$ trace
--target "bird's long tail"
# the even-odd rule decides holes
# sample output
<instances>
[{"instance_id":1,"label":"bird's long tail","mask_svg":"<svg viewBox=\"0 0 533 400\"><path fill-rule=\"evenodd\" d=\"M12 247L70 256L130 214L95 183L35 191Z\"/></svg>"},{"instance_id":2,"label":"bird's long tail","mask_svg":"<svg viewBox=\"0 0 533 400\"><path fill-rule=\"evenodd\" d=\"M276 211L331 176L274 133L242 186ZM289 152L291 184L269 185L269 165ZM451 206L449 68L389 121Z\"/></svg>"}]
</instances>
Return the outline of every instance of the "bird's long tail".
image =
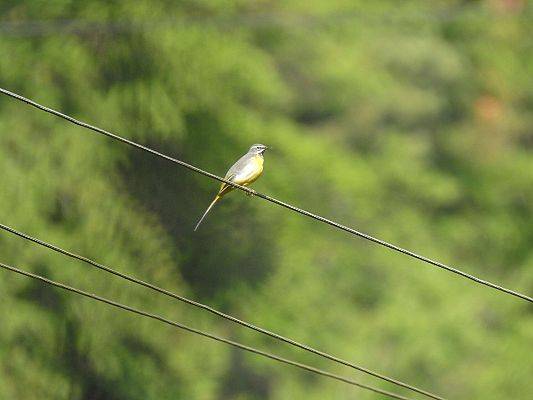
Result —
<instances>
[{"instance_id":1,"label":"bird's long tail","mask_svg":"<svg viewBox=\"0 0 533 400\"><path fill-rule=\"evenodd\" d=\"M217 195L212 202L208 207L198 222L194 229L195 232L204 219L211 209L215 204L221 197L222 196Z\"/></svg>"}]
</instances>

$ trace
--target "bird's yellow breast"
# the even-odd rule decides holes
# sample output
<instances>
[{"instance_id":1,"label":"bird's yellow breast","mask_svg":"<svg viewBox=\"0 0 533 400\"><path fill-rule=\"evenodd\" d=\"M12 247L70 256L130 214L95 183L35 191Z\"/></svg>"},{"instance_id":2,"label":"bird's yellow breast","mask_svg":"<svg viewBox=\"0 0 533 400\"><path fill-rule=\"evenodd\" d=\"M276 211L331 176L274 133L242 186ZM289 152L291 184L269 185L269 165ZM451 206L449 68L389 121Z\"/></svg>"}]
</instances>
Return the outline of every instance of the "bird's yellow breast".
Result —
<instances>
[{"instance_id":1,"label":"bird's yellow breast","mask_svg":"<svg viewBox=\"0 0 533 400\"><path fill-rule=\"evenodd\" d=\"M248 160L245 165L243 165L241 170L238 172L236 177L234 181L242 185L248 185L252 183L259 178L263 171L263 166L264 160L262 156L256 155Z\"/></svg>"},{"instance_id":2,"label":"bird's yellow breast","mask_svg":"<svg viewBox=\"0 0 533 400\"><path fill-rule=\"evenodd\" d=\"M264 159L263 157L258 155L254 157L253 161L256 165L257 172L257 176L253 179L255 180L256 179L262 174L263 170Z\"/></svg>"},{"instance_id":3,"label":"bird's yellow breast","mask_svg":"<svg viewBox=\"0 0 533 400\"><path fill-rule=\"evenodd\" d=\"M258 155L254 157L254 159L261 170L262 172L264 161L264 157L260 155Z\"/></svg>"},{"instance_id":4,"label":"bird's yellow breast","mask_svg":"<svg viewBox=\"0 0 533 400\"><path fill-rule=\"evenodd\" d=\"M259 178L263 171L263 165L264 161L263 157L258 155L252 158L251 163L253 164L253 168L244 185L248 185L252 183Z\"/></svg>"}]
</instances>

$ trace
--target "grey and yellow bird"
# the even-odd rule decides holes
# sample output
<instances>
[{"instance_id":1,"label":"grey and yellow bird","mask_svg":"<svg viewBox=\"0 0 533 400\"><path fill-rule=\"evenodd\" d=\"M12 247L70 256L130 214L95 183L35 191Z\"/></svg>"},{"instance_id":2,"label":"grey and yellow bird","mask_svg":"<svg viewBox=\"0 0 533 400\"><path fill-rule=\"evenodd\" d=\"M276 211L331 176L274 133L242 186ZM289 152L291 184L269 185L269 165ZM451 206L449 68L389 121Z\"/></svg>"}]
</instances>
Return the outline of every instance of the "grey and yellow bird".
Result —
<instances>
[{"instance_id":1,"label":"grey and yellow bird","mask_svg":"<svg viewBox=\"0 0 533 400\"><path fill-rule=\"evenodd\" d=\"M229 181L240 185L247 186L249 185L259 178L263 171L264 153L268 147L262 144L255 144L250 147L247 153L243 156L229 169L224 178ZM222 183L220 190L200 219L194 229L195 232L201 223L212 208L222 197L234 189L234 187L226 183Z\"/></svg>"}]
</instances>

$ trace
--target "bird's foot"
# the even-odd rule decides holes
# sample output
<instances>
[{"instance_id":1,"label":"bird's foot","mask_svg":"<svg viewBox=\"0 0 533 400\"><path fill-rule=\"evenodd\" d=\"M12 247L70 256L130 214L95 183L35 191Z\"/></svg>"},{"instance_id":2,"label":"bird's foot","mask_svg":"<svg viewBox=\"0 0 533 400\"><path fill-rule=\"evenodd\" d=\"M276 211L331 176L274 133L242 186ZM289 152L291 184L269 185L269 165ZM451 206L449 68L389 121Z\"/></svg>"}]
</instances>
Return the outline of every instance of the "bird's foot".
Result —
<instances>
[{"instance_id":1,"label":"bird's foot","mask_svg":"<svg viewBox=\"0 0 533 400\"><path fill-rule=\"evenodd\" d=\"M251 197L256 196L254 195L258 192L254 191L256 190L250 189L250 191L248 191L247 190L246 195Z\"/></svg>"}]
</instances>

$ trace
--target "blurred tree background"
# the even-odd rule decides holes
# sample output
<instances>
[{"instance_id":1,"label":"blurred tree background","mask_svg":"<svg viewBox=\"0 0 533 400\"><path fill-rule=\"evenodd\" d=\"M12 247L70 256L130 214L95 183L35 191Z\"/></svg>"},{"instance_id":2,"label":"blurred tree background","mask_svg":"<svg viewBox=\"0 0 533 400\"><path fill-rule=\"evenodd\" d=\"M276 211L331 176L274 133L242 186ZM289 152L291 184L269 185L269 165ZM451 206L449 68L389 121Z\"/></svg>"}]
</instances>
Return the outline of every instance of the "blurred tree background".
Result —
<instances>
[{"instance_id":1,"label":"blurred tree background","mask_svg":"<svg viewBox=\"0 0 533 400\"><path fill-rule=\"evenodd\" d=\"M0 83L3 87L221 175L255 141L273 146L266 156L264 176L255 184L255 189L530 295L533 291L533 6L525 0L447 1L199 1L3 0L0 4ZM49 116L4 96L0 97L1 222L320 349L454 399L527 399L533 391L533 313L530 305L243 194L234 192L215 208L196 234L192 227L218 188L217 182ZM375 399L379 396L277 364L5 272L0 273L0 399L277 399ZM8 235L0 233L1 261L213 332L388 389L396 388L281 344Z\"/></svg>"}]
</instances>

